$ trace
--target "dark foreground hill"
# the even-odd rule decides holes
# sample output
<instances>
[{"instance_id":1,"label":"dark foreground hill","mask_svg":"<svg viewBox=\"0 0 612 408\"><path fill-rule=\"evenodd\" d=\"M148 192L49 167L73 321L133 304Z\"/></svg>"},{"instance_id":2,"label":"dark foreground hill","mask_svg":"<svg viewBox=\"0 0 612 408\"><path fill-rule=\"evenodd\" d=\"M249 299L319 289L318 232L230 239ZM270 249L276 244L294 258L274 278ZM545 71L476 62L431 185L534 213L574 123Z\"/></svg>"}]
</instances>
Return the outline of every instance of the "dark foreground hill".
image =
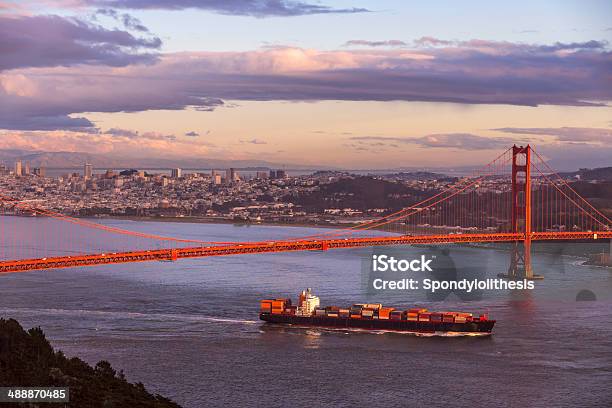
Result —
<instances>
[{"instance_id":1,"label":"dark foreground hill","mask_svg":"<svg viewBox=\"0 0 612 408\"><path fill-rule=\"evenodd\" d=\"M15 319L0 319L0 386L54 386L69 387L70 402L67 407L106 407L144 407L165 408L181 407L163 396L150 394L141 383L132 384L126 381L122 373L117 373L107 361L101 361L93 367L76 357L68 358L60 351L54 351L40 328L32 328L26 332ZM41 403L37 404L31 403L30 407L44 407L57 404Z\"/></svg>"}]
</instances>

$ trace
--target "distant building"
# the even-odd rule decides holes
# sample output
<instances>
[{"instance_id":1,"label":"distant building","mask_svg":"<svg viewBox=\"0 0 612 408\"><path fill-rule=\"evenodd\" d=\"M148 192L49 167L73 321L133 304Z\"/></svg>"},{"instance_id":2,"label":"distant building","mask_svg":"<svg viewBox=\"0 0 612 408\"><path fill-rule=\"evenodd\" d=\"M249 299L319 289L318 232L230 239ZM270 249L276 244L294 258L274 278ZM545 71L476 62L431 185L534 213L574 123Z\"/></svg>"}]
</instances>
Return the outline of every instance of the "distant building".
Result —
<instances>
[{"instance_id":1,"label":"distant building","mask_svg":"<svg viewBox=\"0 0 612 408\"><path fill-rule=\"evenodd\" d=\"M273 179L283 179L287 177L286 172L283 170L280 169L276 170L270 170L270 178Z\"/></svg>"},{"instance_id":2,"label":"distant building","mask_svg":"<svg viewBox=\"0 0 612 408\"><path fill-rule=\"evenodd\" d=\"M41 165L41 167L33 169L33 174L40 177L45 177L46 175L46 171L45 167L42 167Z\"/></svg>"},{"instance_id":3,"label":"distant building","mask_svg":"<svg viewBox=\"0 0 612 408\"><path fill-rule=\"evenodd\" d=\"M92 164L88 163L86 163L84 164L84 168L83 177L86 179L92 179L93 173L93 168Z\"/></svg>"},{"instance_id":4,"label":"distant building","mask_svg":"<svg viewBox=\"0 0 612 408\"><path fill-rule=\"evenodd\" d=\"M222 178L218 171L213 169L211 172L211 181L213 185L220 185L222 182Z\"/></svg>"},{"instance_id":5,"label":"distant building","mask_svg":"<svg viewBox=\"0 0 612 408\"><path fill-rule=\"evenodd\" d=\"M171 177L174 178L180 178L182 176L182 172L181 168L173 168L175 169L171 169Z\"/></svg>"},{"instance_id":6,"label":"distant building","mask_svg":"<svg viewBox=\"0 0 612 408\"><path fill-rule=\"evenodd\" d=\"M235 168L230 168L226 170L226 184L231 184L235 182L238 182L240 179L239 175Z\"/></svg>"},{"instance_id":7,"label":"distant building","mask_svg":"<svg viewBox=\"0 0 612 408\"><path fill-rule=\"evenodd\" d=\"M30 164L29 162L25 162L23 169L23 175L30 175Z\"/></svg>"},{"instance_id":8,"label":"distant building","mask_svg":"<svg viewBox=\"0 0 612 408\"><path fill-rule=\"evenodd\" d=\"M15 176L21 176L22 174L22 162L19 160L15 162L15 172L14 170Z\"/></svg>"},{"instance_id":9,"label":"distant building","mask_svg":"<svg viewBox=\"0 0 612 408\"><path fill-rule=\"evenodd\" d=\"M264 171L259 171L256 173L256 177L259 179L264 179L268 178L268 173Z\"/></svg>"}]
</instances>

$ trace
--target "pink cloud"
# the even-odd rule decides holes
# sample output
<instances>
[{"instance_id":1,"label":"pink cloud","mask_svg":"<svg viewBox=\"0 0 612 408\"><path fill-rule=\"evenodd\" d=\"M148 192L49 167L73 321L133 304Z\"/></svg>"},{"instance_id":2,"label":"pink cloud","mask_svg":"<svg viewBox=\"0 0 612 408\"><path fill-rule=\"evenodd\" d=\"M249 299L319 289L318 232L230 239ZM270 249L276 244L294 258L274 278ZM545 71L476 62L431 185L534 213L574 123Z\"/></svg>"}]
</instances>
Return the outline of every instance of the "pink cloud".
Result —
<instances>
[{"instance_id":1,"label":"pink cloud","mask_svg":"<svg viewBox=\"0 0 612 408\"><path fill-rule=\"evenodd\" d=\"M97 154L116 154L124 156L128 154L140 156L165 157L169 155L193 157L209 154L211 150L211 144L180 139L171 135L167 135L156 132L146 132L142 133L124 129L111 129L105 132L48 131L44 132L33 131L0 133L0 149L19 149L39 151L56 151L85 152Z\"/></svg>"},{"instance_id":2,"label":"pink cloud","mask_svg":"<svg viewBox=\"0 0 612 408\"><path fill-rule=\"evenodd\" d=\"M200 110L211 110L224 104L224 100L243 100L262 101L273 100L306 101L328 100L373 101L433 101L472 104L498 104L531 105L546 104L588 106L612 99L612 77L609 71L612 56L603 43L589 42L576 44L530 45L474 40L450 46L392 50L384 49L325 51L292 47L280 47L241 52L187 52L161 55L156 63L149 65L134 64L120 67L98 66L82 66L20 69L0 73L0 104L7 107L0 112L0 129L68 129L93 127L86 119L73 115L88 112L142 111L156 109L183 109L190 106ZM48 98L60 94L62 98Z\"/></svg>"}]
</instances>

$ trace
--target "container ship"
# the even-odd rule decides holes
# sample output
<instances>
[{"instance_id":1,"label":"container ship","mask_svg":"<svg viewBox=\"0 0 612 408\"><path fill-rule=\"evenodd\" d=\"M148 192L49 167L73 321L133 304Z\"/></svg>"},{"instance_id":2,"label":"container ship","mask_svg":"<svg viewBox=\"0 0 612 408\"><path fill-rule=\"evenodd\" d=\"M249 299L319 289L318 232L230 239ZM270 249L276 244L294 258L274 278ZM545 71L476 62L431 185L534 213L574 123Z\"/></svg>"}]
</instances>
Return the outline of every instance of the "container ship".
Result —
<instances>
[{"instance_id":1,"label":"container ship","mask_svg":"<svg viewBox=\"0 0 612 408\"><path fill-rule=\"evenodd\" d=\"M476 316L471 313L455 312L431 312L423 308L414 308L406 310L390 307L384 307L380 304L354 304L350 307L345 308L334 306L321 307L319 298L309 288L300 294L297 306L292 304L291 299L283 298L262 300L260 306L260 319L269 323L311 327L317 327L341 329L357 329L421 333L433 333L490 335L496 320L490 320L486 314Z\"/></svg>"}]
</instances>

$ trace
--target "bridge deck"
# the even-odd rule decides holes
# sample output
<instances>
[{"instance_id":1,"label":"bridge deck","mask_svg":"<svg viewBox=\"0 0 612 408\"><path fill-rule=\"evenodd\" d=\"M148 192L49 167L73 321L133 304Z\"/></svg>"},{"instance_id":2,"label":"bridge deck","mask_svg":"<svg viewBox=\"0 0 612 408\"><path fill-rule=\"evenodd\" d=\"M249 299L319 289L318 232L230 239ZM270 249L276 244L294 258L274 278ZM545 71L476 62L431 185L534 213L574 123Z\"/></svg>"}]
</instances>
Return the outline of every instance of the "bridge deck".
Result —
<instances>
[{"instance_id":1,"label":"bridge deck","mask_svg":"<svg viewBox=\"0 0 612 408\"><path fill-rule=\"evenodd\" d=\"M502 242L521 241L525 239L525 233L490 233L488 234L455 234L412 236L407 235L388 237L354 238L340 239L291 241L277 241L250 243L238 243L229 245L209 246L141 251L122 252L103 254L89 254L31 259L0 261L0 274L35 270L124 263L180 259L185 258L247 254L348 248L395 245L442 244L477 242ZM612 231L605 232L536 232L531 234L531 240L591 240L612 238Z\"/></svg>"}]
</instances>

